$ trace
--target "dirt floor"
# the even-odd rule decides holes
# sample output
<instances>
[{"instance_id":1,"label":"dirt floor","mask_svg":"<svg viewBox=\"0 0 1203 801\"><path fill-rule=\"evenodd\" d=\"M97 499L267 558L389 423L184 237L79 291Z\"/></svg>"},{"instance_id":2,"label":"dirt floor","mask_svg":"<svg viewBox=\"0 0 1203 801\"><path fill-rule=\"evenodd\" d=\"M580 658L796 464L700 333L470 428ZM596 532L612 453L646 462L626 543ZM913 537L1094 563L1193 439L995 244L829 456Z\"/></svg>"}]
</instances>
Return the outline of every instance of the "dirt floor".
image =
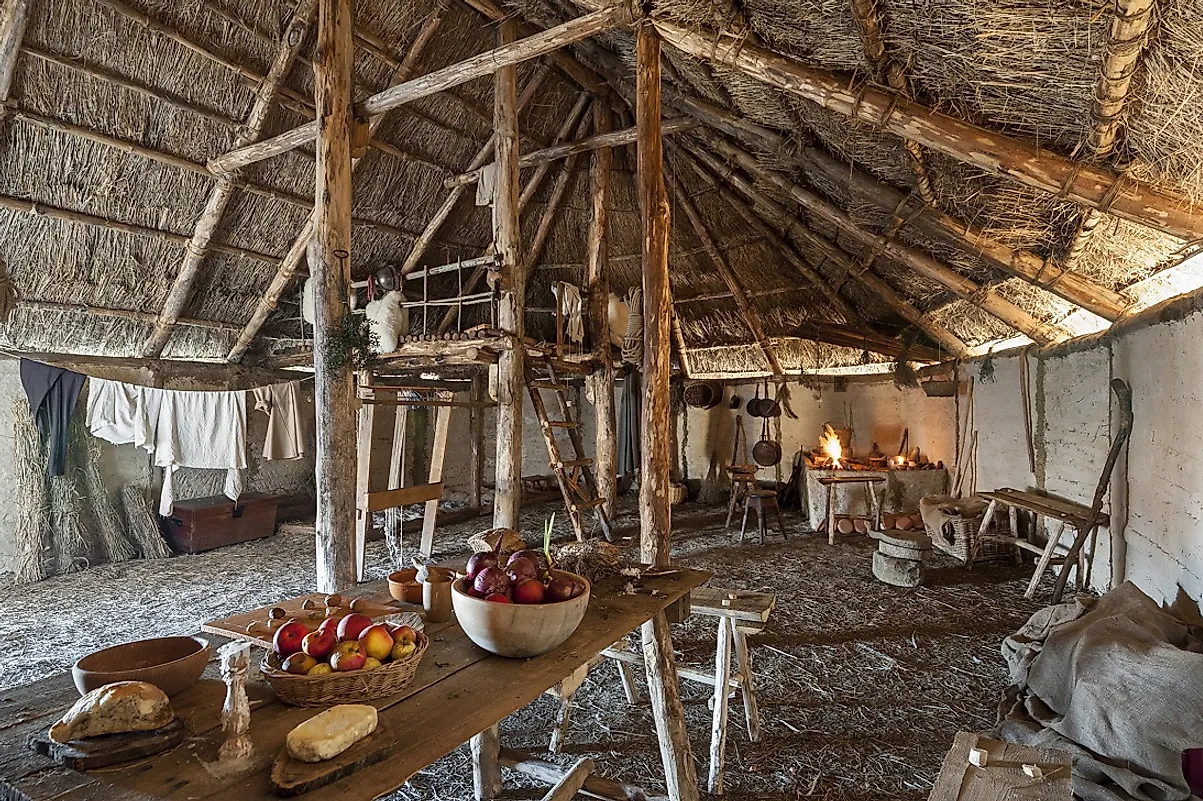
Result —
<instances>
[{"instance_id":1,"label":"dirt floor","mask_svg":"<svg viewBox=\"0 0 1203 801\"><path fill-rule=\"evenodd\" d=\"M776 593L779 603L765 632L750 638L764 732L760 743L749 743L738 700L731 707L725 797L733 801L819 799L925 799L956 730L982 730L994 724L996 704L1007 683L998 643L1042 605L1022 598L1030 567L980 565L968 573L950 559L937 556L929 566L926 587L905 591L876 582L869 569L875 542L863 537L845 537L833 548L788 515L789 542L773 536L767 544L731 544L720 511L687 503L674 512L675 560L714 572L713 586ZM274 537L197 556L104 566L33 585L0 590L0 643L0 691L61 671L90 651L129 639L195 632L200 622L311 590L314 565L311 535L294 527ZM598 666L578 694L563 764L591 755L606 774L662 793L662 771L650 709L627 705L613 665ZM463 747L414 777L393 799L453 801L471 798L470 760ZM510 747L544 750L557 702L545 696L503 723L503 741ZM716 620L696 616L673 630L679 662L713 669ZM704 783L709 750L710 687L683 681L682 686L697 769ZM468 535L487 525L463 524L439 530L436 558L458 560ZM542 532L542 520L560 507L545 503L524 512L524 531ZM536 798L543 793L507 771L507 798ZM373 578L387 573L383 542L368 547ZM636 533L638 522L628 501L615 526Z\"/></svg>"}]
</instances>

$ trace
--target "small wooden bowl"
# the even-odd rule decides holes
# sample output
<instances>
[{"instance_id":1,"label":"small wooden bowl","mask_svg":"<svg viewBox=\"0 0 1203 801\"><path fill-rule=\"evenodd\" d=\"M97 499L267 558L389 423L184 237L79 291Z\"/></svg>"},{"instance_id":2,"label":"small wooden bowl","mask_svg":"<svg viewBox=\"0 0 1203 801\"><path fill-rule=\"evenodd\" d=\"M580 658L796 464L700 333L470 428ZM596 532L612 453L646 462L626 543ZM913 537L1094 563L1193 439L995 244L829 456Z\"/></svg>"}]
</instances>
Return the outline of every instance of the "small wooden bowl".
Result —
<instances>
[{"instance_id":1,"label":"small wooden bowl","mask_svg":"<svg viewBox=\"0 0 1203 801\"><path fill-rule=\"evenodd\" d=\"M141 681L155 685L170 697L180 693L196 684L202 674L209 659L210 643L201 637L177 636L136 641L115 646L95 652L78 660L71 669L75 685L81 695L102 686L118 681Z\"/></svg>"},{"instance_id":2,"label":"small wooden bowl","mask_svg":"<svg viewBox=\"0 0 1203 801\"><path fill-rule=\"evenodd\" d=\"M457 621L467 636L477 645L489 652L503 657L524 658L536 656L558 647L572 635L580 624L587 610L591 587L584 578L565 571L553 571L575 577L585 583L585 591L575 598L562 602L528 605L491 602L471 596L466 591L466 578L457 579L452 585L452 601Z\"/></svg>"},{"instance_id":3,"label":"small wooden bowl","mask_svg":"<svg viewBox=\"0 0 1203 801\"><path fill-rule=\"evenodd\" d=\"M423 603L422 592L422 584L416 580L417 570L411 568L395 571L388 576L388 582L390 594L397 601L419 605Z\"/></svg>"}]
</instances>

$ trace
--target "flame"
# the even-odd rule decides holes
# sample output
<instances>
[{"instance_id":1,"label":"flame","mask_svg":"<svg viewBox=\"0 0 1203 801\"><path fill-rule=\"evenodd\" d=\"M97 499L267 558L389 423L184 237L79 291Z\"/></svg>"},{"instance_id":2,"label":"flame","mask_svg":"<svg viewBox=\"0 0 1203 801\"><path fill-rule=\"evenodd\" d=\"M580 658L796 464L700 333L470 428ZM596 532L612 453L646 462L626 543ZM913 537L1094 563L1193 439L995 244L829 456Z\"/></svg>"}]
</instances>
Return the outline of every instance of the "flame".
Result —
<instances>
[{"instance_id":1,"label":"flame","mask_svg":"<svg viewBox=\"0 0 1203 801\"><path fill-rule=\"evenodd\" d=\"M823 432L819 439L819 444L821 448L832 460L831 469L841 469L841 459L843 454L841 442L838 435L830 425L825 425Z\"/></svg>"}]
</instances>

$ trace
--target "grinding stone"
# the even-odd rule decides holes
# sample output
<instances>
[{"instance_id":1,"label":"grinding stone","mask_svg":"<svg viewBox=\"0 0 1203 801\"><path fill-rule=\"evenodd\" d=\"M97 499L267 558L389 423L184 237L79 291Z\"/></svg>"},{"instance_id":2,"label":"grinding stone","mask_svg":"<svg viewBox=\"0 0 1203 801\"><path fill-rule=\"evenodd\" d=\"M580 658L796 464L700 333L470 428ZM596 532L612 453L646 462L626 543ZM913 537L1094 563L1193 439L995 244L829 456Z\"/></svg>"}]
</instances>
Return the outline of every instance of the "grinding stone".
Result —
<instances>
[{"instance_id":1,"label":"grinding stone","mask_svg":"<svg viewBox=\"0 0 1203 801\"><path fill-rule=\"evenodd\" d=\"M879 580L891 585L901 587L916 587L921 585L923 577L923 567L921 562L892 557L877 551L873 556L873 573Z\"/></svg>"}]
</instances>

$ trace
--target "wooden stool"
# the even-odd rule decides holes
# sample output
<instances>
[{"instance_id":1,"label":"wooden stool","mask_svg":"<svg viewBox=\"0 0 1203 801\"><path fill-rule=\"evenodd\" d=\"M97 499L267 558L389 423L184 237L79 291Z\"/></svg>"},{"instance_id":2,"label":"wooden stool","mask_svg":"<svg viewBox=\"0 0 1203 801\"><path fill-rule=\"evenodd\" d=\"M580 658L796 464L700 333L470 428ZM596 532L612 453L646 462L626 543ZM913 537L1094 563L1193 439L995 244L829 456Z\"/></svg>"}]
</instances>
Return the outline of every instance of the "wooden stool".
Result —
<instances>
[{"instance_id":1,"label":"wooden stool","mask_svg":"<svg viewBox=\"0 0 1203 801\"><path fill-rule=\"evenodd\" d=\"M759 533L761 545L765 542L767 531L765 515L765 509L772 509L775 513L780 530L784 539L788 539L781 511L777 501L777 492L772 490L758 490L754 489L746 492L745 497L745 507L738 542L743 542L750 510L755 508L757 517L757 529Z\"/></svg>"},{"instance_id":2,"label":"wooden stool","mask_svg":"<svg viewBox=\"0 0 1203 801\"><path fill-rule=\"evenodd\" d=\"M755 477L757 469L757 465L741 465L733 464L726 467L732 485L725 528L730 528L736 507L749 491L755 489Z\"/></svg>"}]
</instances>

